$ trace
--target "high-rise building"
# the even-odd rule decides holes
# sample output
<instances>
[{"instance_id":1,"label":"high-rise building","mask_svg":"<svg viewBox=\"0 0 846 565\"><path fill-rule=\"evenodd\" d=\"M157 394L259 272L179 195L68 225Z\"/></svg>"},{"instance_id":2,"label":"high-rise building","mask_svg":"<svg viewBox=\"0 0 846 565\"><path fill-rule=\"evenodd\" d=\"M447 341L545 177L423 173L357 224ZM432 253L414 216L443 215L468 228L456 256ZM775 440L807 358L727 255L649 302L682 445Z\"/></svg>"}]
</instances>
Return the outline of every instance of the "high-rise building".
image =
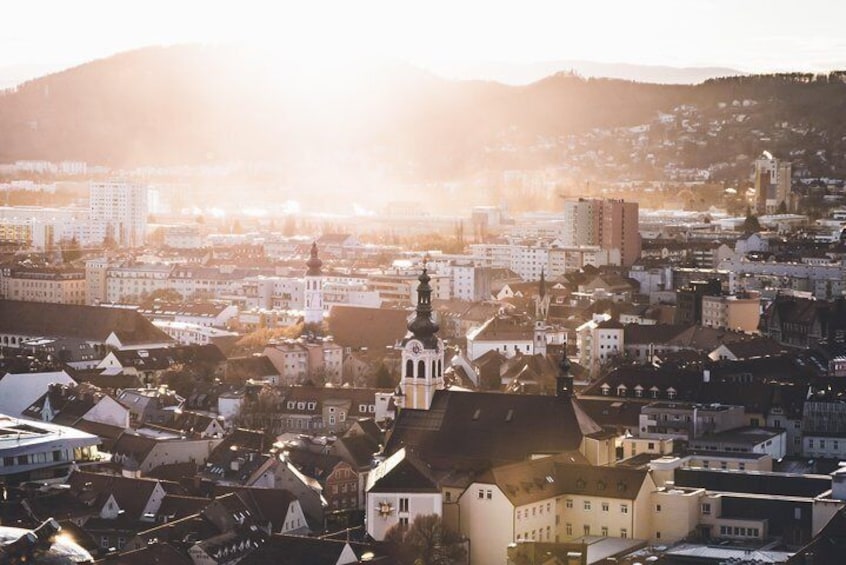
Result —
<instances>
[{"instance_id":1,"label":"high-rise building","mask_svg":"<svg viewBox=\"0 0 846 565\"><path fill-rule=\"evenodd\" d=\"M754 182L756 193L756 210L758 214L773 214L778 212L779 208L789 211L795 210L795 204L792 200L791 184L792 172L792 163L774 158L769 152L765 151L755 162L754 177Z\"/></svg>"},{"instance_id":2,"label":"high-rise building","mask_svg":"<svg viewBox=\"0 0 846 565\"><path fill-rule=\"evenodd\" d=\"M118 247L138 247L144 245L146 236L148 211L147 202L147 187L139 184L115 181L90 183L89 191L89 220L94 224L105 226L105 239L111 239Z\"/></svg>"},{"instance_id":3,"label":"high-rise building","mask_svg":"<svg viewBox=\"0 0 846 565\"><path fill-rule=\"evenodd\" d=\"M604 250L619 252L620 261L623 266L630 266L640 257L641 241L639 230L638 203L607 199L579 199L565 202L564 210L565 226L562 240L565 246L597 246Z\"/></svg>"}]
</instances>

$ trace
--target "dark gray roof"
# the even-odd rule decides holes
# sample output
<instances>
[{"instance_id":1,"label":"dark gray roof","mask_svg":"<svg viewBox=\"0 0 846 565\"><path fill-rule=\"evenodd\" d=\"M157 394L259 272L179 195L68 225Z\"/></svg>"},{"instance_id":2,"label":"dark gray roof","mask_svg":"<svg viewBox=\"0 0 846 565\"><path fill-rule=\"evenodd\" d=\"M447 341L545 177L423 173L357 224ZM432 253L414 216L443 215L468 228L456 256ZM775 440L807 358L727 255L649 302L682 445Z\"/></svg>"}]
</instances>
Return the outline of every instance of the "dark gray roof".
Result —
<instances>
[{"instance_id":1,"label":"dark gray roof","mask_svg":"<svg viewBox=\"0 0 846 565\"><path fill-rule=\"evenodd\" d=\"M574 399L550 396L440 390L435 393L430 410L401 410L387 443L386 453L392 453L405 446L411 448L424 460L435 468L463 468L486 469L492 466L523 460L535 453L551 454L578 449L584 436L602 431L601 427L588 416Z\"/></svg>"}]
</instances>

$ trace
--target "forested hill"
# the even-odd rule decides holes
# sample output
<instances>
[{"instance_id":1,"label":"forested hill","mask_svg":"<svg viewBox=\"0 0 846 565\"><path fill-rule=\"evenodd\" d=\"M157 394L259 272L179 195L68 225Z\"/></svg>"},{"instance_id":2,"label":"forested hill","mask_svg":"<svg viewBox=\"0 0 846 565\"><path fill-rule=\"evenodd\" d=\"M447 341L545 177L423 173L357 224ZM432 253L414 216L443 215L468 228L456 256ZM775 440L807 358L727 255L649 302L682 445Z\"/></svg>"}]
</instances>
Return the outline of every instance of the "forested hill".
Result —
<instances>
[{"instance_id":1,"label":"forested hill","mask_svg":"<svg viewBox=\"0 0 846 565\"><path fill-rule=\"evenodd\" d=\"M810 150L826 152L826 162L837 171L843 161L846 112L845 74L746 76L712 80L696 86L647 84L558 74L526 86L508 86L492 82L444 80L423 71L399 65L372 66L360 72L341 67L336 75L319 74L295 65L277 65L271 56L230 48L201 46L145 48L103 59L25 83L0 95L0 163L23 159L74 159L115 166L190 164L237 160L292 160L316 152L334 151L370 154L389 161L408 163L432 176L458 175L478 166L497 166L490 156L504 145L519 149L535 145L539 139L558 139L595 130L648 124L660 115L686 105L698 109L700 122L725 119L721 112L746 100L755 102L745 113L742 131L735 126L718 129L707 159L733 159L733 151L758 151L755 140L763 138L775 149L793 150L797 141L814 139Z\"/></svg>"}]
</instances>

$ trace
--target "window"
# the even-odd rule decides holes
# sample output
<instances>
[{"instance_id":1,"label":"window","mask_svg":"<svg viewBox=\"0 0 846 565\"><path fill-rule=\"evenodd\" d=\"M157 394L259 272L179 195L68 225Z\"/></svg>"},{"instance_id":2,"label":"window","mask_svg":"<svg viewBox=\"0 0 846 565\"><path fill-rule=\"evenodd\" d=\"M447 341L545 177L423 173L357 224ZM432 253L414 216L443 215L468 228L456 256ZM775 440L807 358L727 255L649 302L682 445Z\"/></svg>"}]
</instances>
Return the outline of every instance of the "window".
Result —
<instances>
[{"instance_id":1,"label":"window","mask_svg":"<svg viewBox=\"0 0 846 565\"><path fill-rule=\"evenodd\" d=\"M101 548L109 549L109 542L110 541L108 536L101 536L100 543Z\"/></svg>"},{"instance_id":2,"label":"window","mask_svg":"<svg viewBox=\"0 0 846 565\"><path fill-rule=\"evenodd\" d=\"M566 508L573 508L573 500L571 499L567 499L565 503Z\"/></svg>"},{"instance_id":3,"label":"window","mask_svg":"<svg viewBox=\"0 0 846 565\"><path fill-rule=\"evenodd\" d=\"M701 510L703 515L710 515L711 513L711 507L710 503L703 503L701 506Z\"/></svg>"},{"instance_id":4,"label":"window","mask_svg":"<svg viewBox=\"0 0 846 565\"><path fill-rule=\"evenodd\" d=\"M586 511L590 511L591 509L591 501L587 500L585 500L583 504L583 509Z\"/></svg>"},{"instance_id":5,"label":"window","mask_svg":"<svg viewBox=\"0 0 846 565\"><path fill-rule=\"evenodd\" d=\"M590 525L586 524L583 527L583 531L585 536L589 536L590 534Z\"/></svg>"},{"instance_id":6,"label":"window","mask_svg":"<svg viewBox=\"0 0 846 565\"><path fill-rule=\"evenodd\" d=\"M656 512L661 512L662 509L660 504L656 505Z\"/></svg>"},{"instance_id":7,"label":"window","mask_svg":"<svg viewBox=\"0 0 846 565\"><path fill-rule=\"evenodd\" d=\"M739 470L741 470L741 471L745 470L746 466L745 462L740 462L738 465Z\"/></svg>"},{"instance_id":8,"label":"window","mask_svg":"<svg viewBox=\"0 0 846 565\"><path fill-rule=\"evenodd\" d=\"M602 502L601 505L601 510L604 512L608 512L609 510L609 503L607 502Z\"/></svg>"},{"instance_id":9,"label":"window","mask_svg":"<svg viewBox=\"0 0 846 565\"><path fill-rule=\"evenodd\" d=\"M620 533L620 538L625 539L627 539L628 535L627 529L623 528L621 528Z\"/></svg>"},{"instance_id":10,"label":"window","mask_svg":"<svg viewBox=\"0 0 846 565\"><path fill-rule=\"evenodd\" d=\"M478 499L483 499L484 497L484 491L483 489L479 489L478 492Z\"/></svg>"},{"instance_id":11,"label":"window","mask_svg":"<svg viewBox=\"0 0 846 565\"><path fill-rule=\"evenodd\" d=\"M409 499L407 498L400 498L399 501L399 512L408 512L409 504Z\"/></svg>"},{"instance_id":12,"label":"window","mask_svg":"<svg viewBox=\"0 0 846 565\"><path fill-rule=\"evenodd\" d=\"M620 509L621 513L626 514L628 513L628 505L626 504L621 504Z\"/></svg>"},{"instance_id":13,"label":"window","mask_svg":"<svg viewBox=\"0 0 846 565\"><path fill-rule=\"evenodd\" d=\"M601 534L603 537L607 537L608 535L608 530L607 526L602 526L601 529Z\"/></svg>"},{"instance_id":14,"label":"window","mask_svg":"<svg viewBox=\"0 0 846 565\"><path fill-rule=\"evenodd\" d=\"M401 529L407 529L408 527L409 522L409 518L407 517L400 517L399 520L399 525Z\"/></svg>"},{"instance_id":15,"label":"window","mask_svg":"<svg viewBox=\"0 0 846 565\"><path fill-rule=\"evenodd\" d=\"M572 524L570 523L566 523L565 528L566 535L571 536L573 535L573 531Z\"/></svg>"},{"instance_id":16,"label":"window","mask_svg":"<svg viewBox=\"0 0 846 565\"><path fill-rule=\"evenodd\" d=\"M491 500L492 498L492 490L488 489L487 491L486 489L486 496L487 500Z\"/></svg>"}]
</instances>

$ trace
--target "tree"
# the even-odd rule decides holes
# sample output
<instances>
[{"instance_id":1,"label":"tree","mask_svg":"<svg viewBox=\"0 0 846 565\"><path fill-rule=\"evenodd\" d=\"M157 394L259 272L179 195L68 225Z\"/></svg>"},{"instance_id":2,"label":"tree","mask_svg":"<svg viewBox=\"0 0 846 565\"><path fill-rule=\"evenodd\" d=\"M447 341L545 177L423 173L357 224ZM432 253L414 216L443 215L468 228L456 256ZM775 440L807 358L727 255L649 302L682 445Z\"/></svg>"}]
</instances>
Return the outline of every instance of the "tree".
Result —
<instances>
[{"instance_id":1,"label":"tree","mask_svg":"<svg viewBox=\"0 0 846 565\"><path fill-rule=\"evenodd\" d=\"M457 533L445 526L440 516L436 514L418 515L406 530L398 524L389 529L385 536L385 543L389 545L397 562L404 565L450 565L462 563L466 560L466 548L463 538Z\"/></svg>"},{"instance_id":2,"label":"tree","mask_svg":"<svg viewBox=\"0 0 846 565\"><path fill-rule=\"evenodd\" d=\"M744 232L749 233L755 233L761 231L761 226L757 217L753 214L752 214L750 209L747 209L747 214L745 219L743 225Z\"/></svg>"},{"instance_id":3,"label":"tree","mask_svg":"<svg viewBox=\"0 0 846 565\"><path fill-rule=\"evenodd\" d=\"M393 388L396 384L384 362L380 364L375 374L374 383L375 388L381 388L386 389Z\"/></svg>"},{"instance_id":4,"label":"tree","mask_svg":"<svg viewBox=\"0 0 846 565\"><path fill-rule=\"evenodd\" d=\"M60 245L61 249L62 259L63 263L71 263L79 259L82 255L81 248L76 236L73 236L71 240L64 242Z\"/></svg>"}]
</instances>

